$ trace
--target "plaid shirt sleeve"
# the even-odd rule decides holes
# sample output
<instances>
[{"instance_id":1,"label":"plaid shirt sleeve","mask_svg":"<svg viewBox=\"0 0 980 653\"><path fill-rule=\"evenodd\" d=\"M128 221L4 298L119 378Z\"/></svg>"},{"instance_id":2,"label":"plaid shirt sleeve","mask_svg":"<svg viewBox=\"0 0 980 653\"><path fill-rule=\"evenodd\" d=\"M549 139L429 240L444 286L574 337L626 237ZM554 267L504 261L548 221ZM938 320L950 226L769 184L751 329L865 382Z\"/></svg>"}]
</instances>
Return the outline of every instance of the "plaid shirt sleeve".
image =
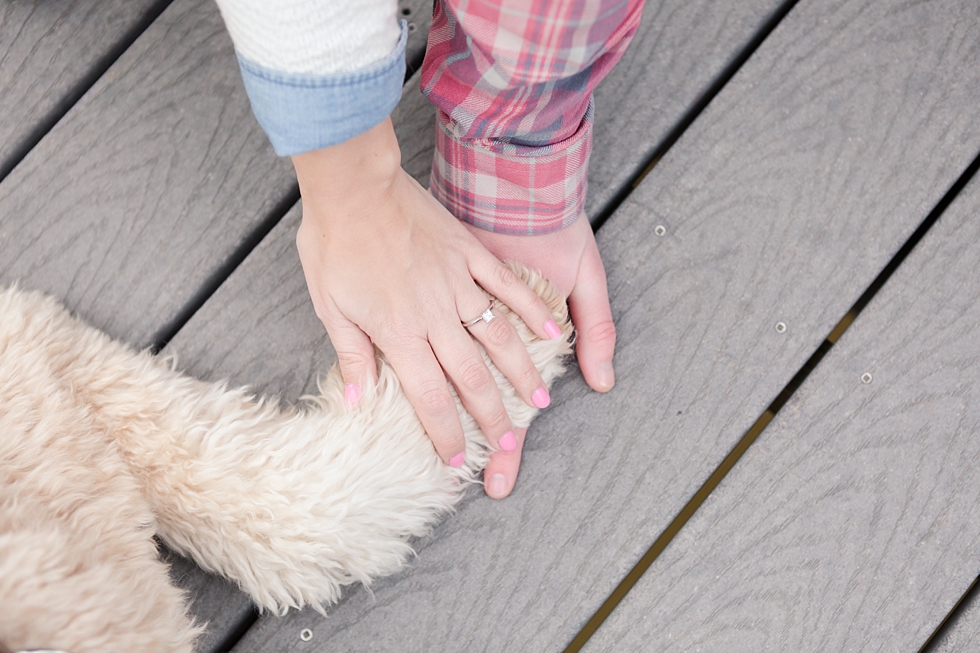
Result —
<instances>
[{"instance_id":1,"label":"plaid shirt sleeve","mask_svg":"<svg viewBox=\"0 0 980 653\"><path fill-rule=\"evenodd\" d=\"M431 191L456 217L479 227L499 233L533 235L556 231L574 222L584 207L593 118L592 90L620 58L639 25L642 0L437 0L421 80L422 91L437 108L436 147L430 183Z\"/></svg>"}]
</instances>

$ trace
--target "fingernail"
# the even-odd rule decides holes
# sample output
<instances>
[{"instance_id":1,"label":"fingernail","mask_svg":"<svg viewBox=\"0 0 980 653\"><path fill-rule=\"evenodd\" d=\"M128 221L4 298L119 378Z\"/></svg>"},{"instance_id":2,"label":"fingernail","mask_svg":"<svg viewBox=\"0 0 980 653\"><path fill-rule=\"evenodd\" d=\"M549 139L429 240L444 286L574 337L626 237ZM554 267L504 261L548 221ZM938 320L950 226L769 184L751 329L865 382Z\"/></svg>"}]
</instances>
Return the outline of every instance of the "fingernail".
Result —
<instances>
[{"instance_id":1,"label":"fingernail","mask_svg":"<svg viewBox=\"0 0 980 653\"><path fill-rule=\"evenodd\" d=\"M555 322L554 320L548 320L544 327L546 334L552 339L558 339L561 335L561 330Z\"/></svg>"},{"instance_id":2,"label":"fingernail","mask_svg":"<svg viewBox=\"0 0 980 653\"><path fill-rule=\"evenodd\" d=\"M507 490L507 484L505 476L500 473L495 473L485 482L487 494L493 497L500 497L506 494Z\"/></svg>"},{"instance_id":3,"label":"fingernail","mask_svg":"<svg viewBox=\"0 0 980 653\"><path fill-rule=\"evenodd\" d=\"M615 385L615 374L611 360L598 364L597 373L598 383L602 388L610 389Z\"/></svg>"},{"instance_id":4,"label":"fingernail","mask_svg":"<svg viewBox=\"0 0 980 653\"><path fill-rule=\"evenodd\" d=\"M361 390L358 384L345 384L345 401L348 407L352 408L357 405L359 399L361 394Z\"/></svg>"},{"instance_id":5,"label":"fingernail","mask_svg":"<svg viewBox=\"0 0 980 653\"><path fill-rule=\"evenodd\" d=\"M532 401L535 406L540 409L547 408L550 404L550 395L548 391L545 387L539 387L532 395Z\"/></svg>"},{"instance_id":6,"label":"fingernail","mask_svg":"<svg viewBox=\"0 0 980 653\"><path fill-rule=\"evenodd\" d=\"M515 435L512 431L508 431L505 435L498 440L498 447L502 450L507 452L514 451L517 447L518 443Z\"/></svg>"},{"instance_id":7,"label":"fingernail","mask_svg":"<svg viewBox=\"0 0 980 653\"><path fill-rule=\"evenodd\" d=\"M450 466L454 468L460 468L463 464L465 456L464 457L464 452L459 452L456 456L452 457L449 461Z\"/></svg>"}]
</instances>

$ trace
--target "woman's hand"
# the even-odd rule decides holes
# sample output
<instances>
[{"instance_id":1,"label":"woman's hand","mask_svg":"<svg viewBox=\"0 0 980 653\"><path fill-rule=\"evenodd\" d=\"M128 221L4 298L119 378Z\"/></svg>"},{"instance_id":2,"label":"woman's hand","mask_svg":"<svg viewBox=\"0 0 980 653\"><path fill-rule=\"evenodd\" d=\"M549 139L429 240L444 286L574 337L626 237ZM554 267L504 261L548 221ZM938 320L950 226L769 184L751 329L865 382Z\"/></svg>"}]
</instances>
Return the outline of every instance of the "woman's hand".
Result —
<instances>
[{"instance_id":1,"label":"woman's hand","mask_svg":"<svg viewBox=\"0 0 980 653\"><path fill-rule=\"evenodd\" d=\"M468 412L474 417L490 442L503 451L515 451L520 447L494 380L471 336L482 343L493 361L530 406L544 384L518 334L504 318L464 329L460 321L478 317L488 306L481 286L511 307L543 339L559 332L545 303L471 235L466 228L400 167L400 152L389 120L342 144L293 157L303 199L303 217L296 241L313 304L337 352L349 404L356 404L363 382L377 377L372 341L385 353L442 460L457 467L463 463L464 444L462 430L446 376L452 382Z\"/></svg>"},{"instance_id":2,"label":"woman's hand","mask_svg":"<svg viewBox=\"0 0 980 653\"><path fill-rule=\"evenodd\" d=\"M600 392L608 392L616 382L612 363L616 337L608 296L605 272L591 227L584 213L572 225L554 233L538 236L517 236L497 234L467 225L471 233L501 260L516 260L541 271L568 299L572 319L577 331L576 353L582 372L589 386ZM511 451L499 451L492 454L484 475L486 493L493 498L503 498L512 491L517 476L526 429L516 429L519 446Z\"/></svg>"}]
</instances>

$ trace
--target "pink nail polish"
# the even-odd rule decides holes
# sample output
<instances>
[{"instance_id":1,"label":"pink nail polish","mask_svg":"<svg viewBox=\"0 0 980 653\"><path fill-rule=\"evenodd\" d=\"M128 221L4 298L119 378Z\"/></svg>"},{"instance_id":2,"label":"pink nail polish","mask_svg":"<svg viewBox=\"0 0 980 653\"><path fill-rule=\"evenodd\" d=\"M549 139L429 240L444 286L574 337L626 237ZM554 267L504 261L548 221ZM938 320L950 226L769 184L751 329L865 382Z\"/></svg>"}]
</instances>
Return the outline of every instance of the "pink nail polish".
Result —
<instances>
[{"instance_id":1,"label":"pink nail polish","mask_svg":"<svg viewBox=\"0 0 980 653\"><path fill-rule=\"evenodd\" d=\"M546 334L552 339L558 339L561 335L561 330L555 322L554 320L548 320L544 327Z\"/></svg>"},{"instance_id":2,"label":"pink nail polish","mask_svg":"<svg viewBox=\"0 0 980 653\"><path fill-rule=\"evenodd\" d=\"M550 395L548 391L545 387L539 387L532 395L532 401L535 406L540 409L547 408L550 404Z\"/></svg>"},{"instance_id":3,"label":"pink nail polish","mask_svg":"<svg viewBox=\"0 0 980 653\"><path fill-rule=\"evenodd\" d=\"M513 431L508 431L505 435L498 440L498 447L502 450L508 452L513 451L517 448L518 442L516 437Z\"/></svg>"},{"instance_id":4,"label":"pink nail polish","mask_svg":"<svg viewBox=\"0 0 980 653\"><path fill-rule=\"evenodd\" d=\"M345 384L345 401L349 409L356 406L359 400L361 394L361 390L358 384Z\"/></svg>"},{"instance_id":5,"label":"pink nail polish","mask_svg":"<svg viewBox=\"0 0 980 653\"><path fill-rule=\"evenodd\" d=\"M460 468L463 464L465 457L463 452L459 452L456 456L452 457L449 461L450 466L454 468Z\"/></svg>"}]
</instances>

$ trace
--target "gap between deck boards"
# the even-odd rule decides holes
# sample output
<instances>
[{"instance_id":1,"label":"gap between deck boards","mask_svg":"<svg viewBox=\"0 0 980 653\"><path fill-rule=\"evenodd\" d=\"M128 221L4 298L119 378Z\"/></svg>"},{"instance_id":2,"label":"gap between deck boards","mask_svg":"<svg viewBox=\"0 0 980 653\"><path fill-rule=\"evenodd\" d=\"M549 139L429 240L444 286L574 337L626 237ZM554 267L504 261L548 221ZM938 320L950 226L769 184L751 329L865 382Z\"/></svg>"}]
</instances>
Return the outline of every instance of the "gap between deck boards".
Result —
<instances>
[{"instance_id":1,"label":"gap between deck boards","mask_svg":"<svg viewBox=\"0 0 980 653\"><path fill-rule=\"evenodd\" d=\"M9 174L74 106L102 77L109 69L137 40L171 4L174 0L158 0L146 10L145 14L101 57L93 63L89 71L80 77L48 113L40 118L36 125L0 164L0 184Z\"/></svg>"},{"instance_id":2,"label":"gap between deck boards","mask_svg":"<svg viewBox=\"0 0 980 653\"><path fill-rule=\"evenodd\" d=\"M620 187L590 220L594 231L598 231L606 221L640 184L647 175L668 152L799 1L785 0L765 22L736 56L716 77L658 144L646 154ZM297 184L288 196L261 223L202 287L180 312L174 322L161 328L153 338L153 351L159 353L232 274L300 199L299 189ZM669 538L660 537L650 549L664 548L728 471L775 415L771 406L737 446L738 456L726 458L718 470L725 468L721 474L716 470L695 497L699 497L705 488L709 488L682 522L675 519L664 533L670 533ZM654 560L656 555L647 561L649 551L565 650L577 652ZM258 612L253 610L229 633L215 651L221 653L232 650L259 618ZM409 82L424 58L424 50L407 63L405 85ZM781 406L792 394L785 391L773 403L773 407L782 398ZM794 390L806 378L804 374L796 385L796 376L790 383ZM617 597L619 590L631 580L625 590ZM589 635L579 640L587 630Z\"/></svg>"},{"instance_id":3,"label":"gap between deck boards","mask_svg":"<svg viewBox=\"0 0 980 653\"><path fill-rule=\"evenodd\" d=\"M204 281L199 289L180 310L172 321L162 326L152 337L150 347L151 351L156 354L163 350L176 335L212 296L301 199L298 182L294 182L286 195L246 237L218 269ZM407 86L424 59L425 46L420 51L407 57L405 78L402 86ZM162 0L168 5L173 0ZM403 7L399 13L406 15ZM244 634L247 628L240 632Z\"/></svg>"},{"instance_id":4,"label":"gap between deck boards","mask_svg":"<svg viewBox=\"0 0 980 653\"><path fill-rule=\"evenodd\" d=\"M980 152L973 160L917 228L794 376L677 515L569 644L564 653L576 653L581 650L634 586L752 445L786 403L815 369L829 351L886 283L980 169ZM940 624L920 650L925 651L977 585L976 580L957 604Z\"/></svg>"}]
</instances>

